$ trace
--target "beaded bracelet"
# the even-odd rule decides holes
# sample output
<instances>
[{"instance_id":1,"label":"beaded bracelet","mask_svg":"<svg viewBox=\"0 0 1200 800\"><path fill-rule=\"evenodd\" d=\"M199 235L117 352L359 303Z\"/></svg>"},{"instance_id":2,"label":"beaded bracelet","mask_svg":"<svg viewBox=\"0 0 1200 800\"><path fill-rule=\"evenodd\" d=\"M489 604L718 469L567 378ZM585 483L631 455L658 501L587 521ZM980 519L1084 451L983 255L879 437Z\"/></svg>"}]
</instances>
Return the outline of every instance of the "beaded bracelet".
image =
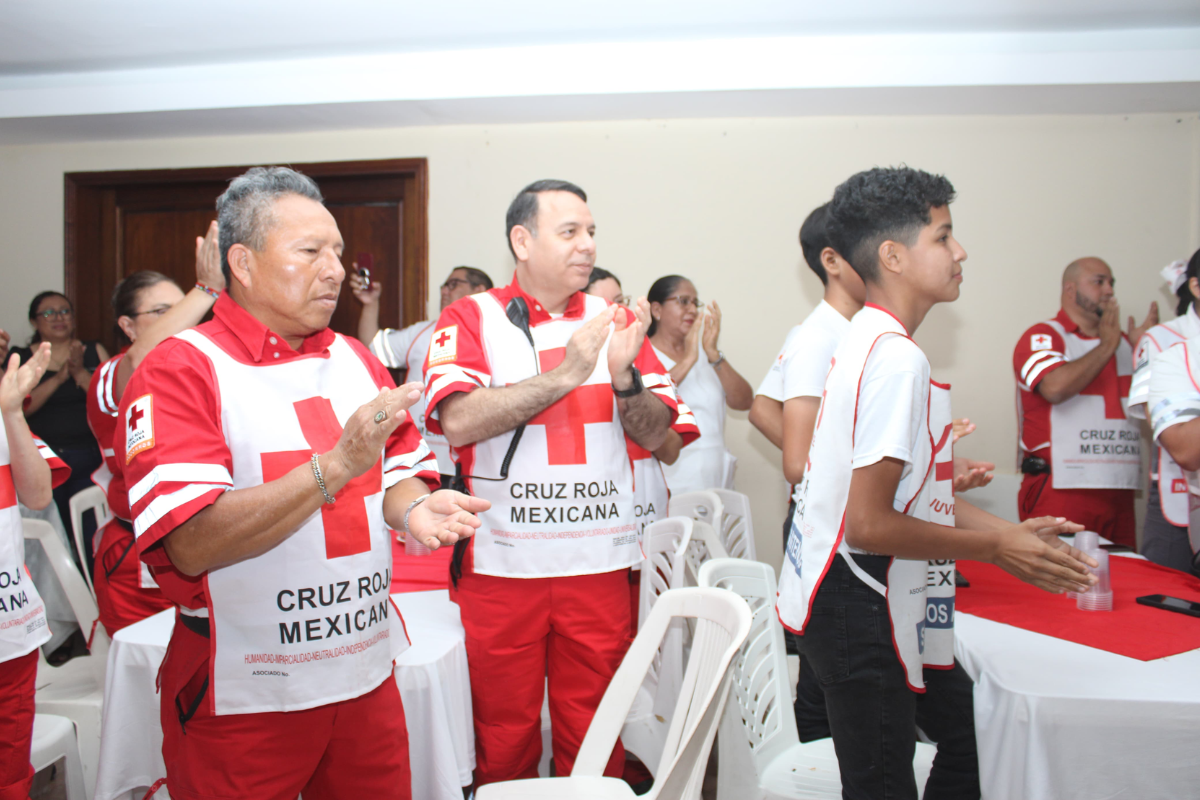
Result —
<instances>
[{"instance_id":1,"label":"beaded bracelet","mask_svg":"<svg viewBox=\"0 0 1200 800\"><path fill-rule=\"evenodd\" d=\"M202 283L196 282L195 288L199 289L210 295L213 299L219 299L220 295L219 291L208 286Z\"/></svg>"}]
</instances>

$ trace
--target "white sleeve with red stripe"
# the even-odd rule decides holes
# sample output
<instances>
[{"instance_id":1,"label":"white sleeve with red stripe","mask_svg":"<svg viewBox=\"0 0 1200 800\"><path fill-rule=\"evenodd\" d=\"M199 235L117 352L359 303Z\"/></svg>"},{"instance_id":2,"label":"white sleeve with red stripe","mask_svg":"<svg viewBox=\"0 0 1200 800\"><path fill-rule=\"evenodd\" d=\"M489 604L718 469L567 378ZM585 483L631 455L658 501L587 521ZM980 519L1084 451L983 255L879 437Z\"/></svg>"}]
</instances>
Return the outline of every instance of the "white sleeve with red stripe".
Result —
<instances>
[{"instance_id":1,"label":"white sleeve with red stripe","mask_svg":"<svg viewBox=\"0 0 1200 800\"><path fill-rule=\"evenodd\" d=\"M1148 419L1148 409L1145 407L1148 401L1152 373L1151 364L1162 351L1162 344L1158 337L1166 332L1166 328L1161 330L1161 326L1155 326L1141 337L1133 358L1133 371L1128 402L1129 416L1140 419Z\"/></svg>"},{"instance_id":2,"label":"white sleeve with red stripe","mask_svg":"<svg viewBox=\"0 0 1200 800\"><path fill-rule=\"evenodd\" d=\"M116 416L120 402L115 395L115 382L118 365L121 359L119 355L103 363L99 368L100 374L95 387L95 399L98 407L101 412L110 416Z\"/></svg>"},{"instance_id":3,"label":"white sleeve with red stripe","mask_svg":"<svg viewBox=\"0 0 1200 800\"><path fill-rule=\"evenodd\" d=\"M407 366L405 360L406 354L425 323L418 323L402 329L394 329L386 328L380 329L370 343L369 350L389 368L403 368Z\"/></svg>"},{"instance_id":4,"label":"white sleeve with red stripe","mask_svg":"<svg viewBox=\"0 0 1200 800\"><path fill-rule=\"evenodd\" d=\"M458 392L467 392L491 386L491 375L482 340L480 307L468 297L468 301L454 303L441 314L433 332L432 341L437 342L443 333L447 335L440 340L448 343L445 347L432 349L425 362L426 424L432 433L443 434L438 415L438 404L447 397ZM437 353L436 359L429 358Z\"/></svg>"},{"instance_id":5,"label":"white sleeve with red stripe","mask_svg":"<svg viewBox=\"0 0 1200 800\"><path fill-rule=\"evenodd\" d=\"M1194 361L1196 352L1190 342L1173 345L1154 359L1146 402L1155 440L1169 427L1187 422L1200 416L1200 387L1197 383L1194 370L1200 365Z\"/></svg>"}]
</instances>

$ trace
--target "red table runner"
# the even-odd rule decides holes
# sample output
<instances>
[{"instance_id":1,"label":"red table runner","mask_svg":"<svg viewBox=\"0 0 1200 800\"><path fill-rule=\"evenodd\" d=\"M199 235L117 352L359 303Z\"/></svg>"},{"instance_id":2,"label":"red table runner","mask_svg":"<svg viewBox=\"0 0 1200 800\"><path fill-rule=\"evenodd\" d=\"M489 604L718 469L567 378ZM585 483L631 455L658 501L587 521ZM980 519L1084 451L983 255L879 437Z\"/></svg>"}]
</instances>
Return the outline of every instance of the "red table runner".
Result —
<instances>
[{"instance_id":1,"label":"red table runner","mask_svg":"<svg viewBox=\"0 0 1200 800\"><path fill-rule=\"evenodd\" d=\"M971 584L956 591L956 609L987 619L1140 660L1147 661L1200 648L1200 618L1137 604L1136 597L1159 593L1200 603L1200 581L1182 572L1135 558L1111 557L1109 561L1113 594L1113 609L1110 613L1079 610L1074 599L1046 592L1021 581L993 565L974 561L959 561L958 568Z\"/></svg>"}]
</instances>

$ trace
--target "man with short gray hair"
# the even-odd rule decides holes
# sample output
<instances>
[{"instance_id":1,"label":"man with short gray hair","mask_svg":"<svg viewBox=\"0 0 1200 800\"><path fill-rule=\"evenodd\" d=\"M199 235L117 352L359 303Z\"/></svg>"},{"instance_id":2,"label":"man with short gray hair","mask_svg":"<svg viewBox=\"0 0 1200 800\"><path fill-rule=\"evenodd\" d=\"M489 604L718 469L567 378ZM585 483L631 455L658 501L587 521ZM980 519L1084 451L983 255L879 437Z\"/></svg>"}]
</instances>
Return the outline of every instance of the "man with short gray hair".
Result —
<instances>
[{"instance_id":1,"label":"man with short gray hair","mask_svg":"<svg viewBox=\"0 0 1200 800\"><path fill-rule=\"evenodd\" d=\"M126 469L137 550L177 608L176 623L160 676L163 750L171 796L180 800L220 797L293 798L411 798L405 716L392 672L394 659L409 644L398 612L388 596L391 578L391 529L408 532L431 548L471 535L487 502L437 488L436 464L406 410L419 396L419 383L396 388L385 370L360 343L327 328L343 282L342 238L313 181L289 168L255 168L234 180L217 202L222 260L228 287L213 306L214 319L164 342L148 355L128 383L118 412L124 431L113 444Z\"/></svg>"}]
</instances>

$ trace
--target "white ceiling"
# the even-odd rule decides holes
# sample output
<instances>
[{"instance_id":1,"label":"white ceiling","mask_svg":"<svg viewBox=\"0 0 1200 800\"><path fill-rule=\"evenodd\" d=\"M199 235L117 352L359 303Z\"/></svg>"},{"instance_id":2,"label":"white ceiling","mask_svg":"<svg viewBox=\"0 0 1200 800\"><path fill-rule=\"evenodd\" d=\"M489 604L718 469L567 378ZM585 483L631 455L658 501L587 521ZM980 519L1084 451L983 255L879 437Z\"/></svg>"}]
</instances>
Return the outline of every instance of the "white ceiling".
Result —
<instances>
[{"instance_id":1,"label":"white ceiling","mask_svg":"<svg viewBox=\"0 0 1200 800\"><path fill-rule=\"evenodd\" d=\"M994 113L1200 111L1200 2L1195 0L824 0L609 0L577 6L549 0L445 0L417 3L406 0L209 0L202 4L139 0L11 0L0 5L0 142L196 134L207 128L228 132L558 119L772 115L803 113Z\"/></svg>"}]
</instances>

